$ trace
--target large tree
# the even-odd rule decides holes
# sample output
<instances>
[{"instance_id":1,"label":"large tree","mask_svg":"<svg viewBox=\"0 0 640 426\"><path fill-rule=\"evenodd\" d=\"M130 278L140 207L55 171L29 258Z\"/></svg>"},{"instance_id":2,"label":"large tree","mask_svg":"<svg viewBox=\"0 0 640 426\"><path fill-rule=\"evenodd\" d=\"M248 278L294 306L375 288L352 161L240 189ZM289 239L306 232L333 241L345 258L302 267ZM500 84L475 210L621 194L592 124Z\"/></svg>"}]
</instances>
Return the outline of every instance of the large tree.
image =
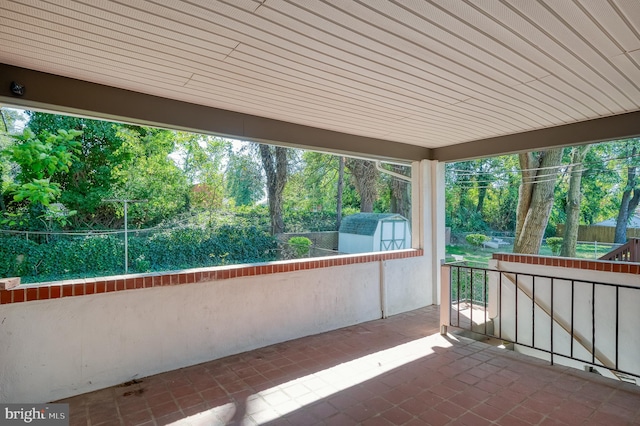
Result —
<instances>
[{"instance_id":1,"label":"large tree","mask_svg":"<svg viewBox=\"0 0 640 426\"><path fill-rule=\"evenodd\" d=\"M174 132L166 130L134 126L121 126L118 130L118 137L124 141L120 149L131 159L118 163L112 171L115 182L113 189L113 198L122 199L142 199L148 202L133 204L129 211L129 222L139 226L149 226L173 217L177 214L183 212L187 206L187 201L191 186L186 175L176 163L170 155L176 151L176 136ZM122 212L120 204L117 211Z\"/></svg>"},{"instance_id":2,"label":"large tree","mask_svg":"<svg viewBox=\"0 0 640 426\"><path fill-rule=\"evenodd\" d=\"M411 220L411 193L410 195L411 188L409 182L395 177L392 177L390 181L391 196L390 201L390 211L393 213L397 213L410 220ZM391 171L402 175L406 175L410 168L406 166L396 165L391 165Z\"/></svg>"},{"instance_id":3,"label":"large tree","mask_svg":"<svg viewBox=\"0 0 640 426\"><path fill-rule=\"evenodd\" d=\"M344 187L344 177L345 161L345 157L340 156L342 157L338 157L339 164L338 165L338 179L336 185L337 192L336 197L336 231L340 229L342 218L343 199Z\"/></svg>"},{"instance_id":4,"label":"large tree","mask_svg":"<svg viewBox=\"0 0 640 426\"><path fill-rule=\"evenodd\" d=\"M12 135L16 132L16 124L21 121L20 113L16 110L4 108L0 108L0 151L4 150L15 143L15 139ZM12 181L12 177L18 172L12 169L17 165L8 161L0 161L0 212L6 212L6 207L5 196L8 188Z\"/></svg>"},{"instance_id":5,"label":"large tree","mask_svg":"<svg viewBox=\"0 0 640 426\"><path fill-rule=\"evenodd\" d=\"M346 160L345 165L352 175L358 193L360 197L360 212L373 212L373 205L377 197L377 179L379 173L373 161L350 158Z\"/></svg>"},{"instance_id":6,"label":"large tree","mask_svg":"<svg viewBox=\"0 0 640 426\"><path fill-rule=\"evenodd\" d=\"M580 219L582 195L581 186L583 172L584 168L583 163L590 147L589 144L572 148L571 155L571 164L568 169L570 177L565 209L566 217L563 239L563 244L561 250L560 255L564 257L576 257L576 249Z\"/></svg>"},{"instance_id":7,"label":"large tree","mask_svg":"<svg viewBox=\"0 0 640 426\"><path fill-rule=\"evenodd\" d=\"M287 183L288 171L288 167L287 148L277 147L261 144L259 149L267 182L267 191L271 224L271 233L274 235L282 233L286 230L283 218L283 192Z\"/></svg>"},{"instance_id":8,"label":"large tree","mask_svg":"<svg viewBox=\"0 0 640 426\"><path fill-rule=\"evenodd\" d=\"M538 152L530 152L519 154L519 159L522 179L520 185L515 238L514 245L514 253L538 254L553 205L555 184L562 160L563 148L557 148Z\"/></svg>"},{"instance_id":9,"label":"large tree","mask_svg":"<svg viewBox=\"0 0 640 426\"><path fill-rule=\"evenodd\" d=\"M222 163L231 143L220 138L184 132L175 132L175 151L170 155L183 172L192 190L186 193L186 206L188 210L192 206L201 207L210 211L222 207L224 195L224 174L222 170Z\"/></svg>"},{"instance_id":10,"label":"large tree","mask_svg":"<svg viewBox=\"0 0 640 426\"><path fill-rule=\"evenodd\" d=\"M629 219L634 213L640 202L640 180L638 177L639 162L637 158L640 139L635 138L623 141L627 155L626 164L626 179L618 212L616 225L614 243L625 243L627 239L626 234Z\"/></svg>"},{"instance_id":11,"label":"large tree","mask_svg":"<svg viewBox=\"0 0 640 426\"><path fill-rule=\"evenodd\" d=\"M619 186L621 177L617 170L619 161L612 161L612 157L618 157L616 143L608 142L592 145L588 151L584 162L581 182L582 192L580 221L588 225L612 218L617 214L619 207L612 196Z\"/></svg>"},{"instance_id":12,"label":"large tree","mask_svg":"<svg viewBox=\"0 0 640 426\"><path fill-rule=\"evenodd\" d=\"M259 161L246 149L242 149L236 152L229 151L228 155L229 159L226 170L226 186L227 196L232 199L237 206L247 206L252 205L263 198L264 194L264 178L262 174Z\"/></svg>"}]
</instances>

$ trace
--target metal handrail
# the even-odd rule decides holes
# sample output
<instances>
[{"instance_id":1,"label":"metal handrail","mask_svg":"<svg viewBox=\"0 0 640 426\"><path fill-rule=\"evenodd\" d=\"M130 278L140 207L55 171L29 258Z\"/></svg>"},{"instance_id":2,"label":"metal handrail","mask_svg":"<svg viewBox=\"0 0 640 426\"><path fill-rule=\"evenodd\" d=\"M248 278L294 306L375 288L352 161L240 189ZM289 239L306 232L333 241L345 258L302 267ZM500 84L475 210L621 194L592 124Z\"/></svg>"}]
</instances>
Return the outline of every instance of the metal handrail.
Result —
<instances>
[{"instance_id":1,"label":"metal handrail","mask_svg":"<svg viewBox=\"0 0 640 426\"><path fill-rule=\"evenodd\" d=\"M451 264L445 264L443 270L443 291L449 293L442 300L448 307L446 318L441 314L447 325L463 329L549 354L552 366L556 357L562 357L609 370L622 381L621 375L640 377L640 373L626 371L619 366L620 340L620 289L630 289L640 292L640 287L637 286L558 277L520 272L516 272ZM615 344L613 360L608 358L596 345L596 289L602 287L615 289ZM591 322L590 335L584 335L576 330L575 306L576 302L575 291L576 284L585 284L590 287L590 302L591 318L581 319ZM554 284L558 281L570 283L571 289L571 319L563 319L558 310L554 309ZM487 324L488 288L490 274L497 274L497 296L499 324L498 330L489 331ZM515 329L512 336L507 337L503 332L503 287L511 285L515 295L514 316L513 321ZM518 337L518 294L531 300L531 312L526 314L531 320L531 343ZM536 324L536 308L549 317L551 326L548 339L542 344L536 344L535 336ZM569 354L559 352L554 346L554 326L565 331L570 337L570 350ZM536 297L536 284L543 280L548 280L550 303L541 301L540 296ZM484 327L474 327L473 317L475 308L484 308ZM468 327L460 321L460 307L462 303L469 303L470 310ZM577 358L574 353L575 342L586 350L591 359ZM522 278L531 277L531 288L525 288ZM481 297L474 297L474 286L481 286ZM453 316L451 308L456 305L457 314ZM469 277L461 284L461 274ZM525 335L524 330L520 330L520 336Z\"/></svg>"}]
</instances>

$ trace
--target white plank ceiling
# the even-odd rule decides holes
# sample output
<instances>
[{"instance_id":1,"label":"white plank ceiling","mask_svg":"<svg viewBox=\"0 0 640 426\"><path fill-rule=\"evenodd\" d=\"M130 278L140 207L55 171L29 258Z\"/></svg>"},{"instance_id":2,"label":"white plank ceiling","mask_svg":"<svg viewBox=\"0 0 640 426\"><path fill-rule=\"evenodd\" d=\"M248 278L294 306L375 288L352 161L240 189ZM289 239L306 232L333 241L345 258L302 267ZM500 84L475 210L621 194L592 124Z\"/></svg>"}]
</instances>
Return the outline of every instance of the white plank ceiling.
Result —
<instances>
[{"instance_id":1,"label":"white plank ceiling","mask_svg":"<svg viewBox=\"0 0 640 426\"><path fill-rule=\"evenodd\" d=\"M219 0L0 0L0 62L153 95L331 130L433 148L640 110L640 0Z\"/></svg>"}]
</instances>

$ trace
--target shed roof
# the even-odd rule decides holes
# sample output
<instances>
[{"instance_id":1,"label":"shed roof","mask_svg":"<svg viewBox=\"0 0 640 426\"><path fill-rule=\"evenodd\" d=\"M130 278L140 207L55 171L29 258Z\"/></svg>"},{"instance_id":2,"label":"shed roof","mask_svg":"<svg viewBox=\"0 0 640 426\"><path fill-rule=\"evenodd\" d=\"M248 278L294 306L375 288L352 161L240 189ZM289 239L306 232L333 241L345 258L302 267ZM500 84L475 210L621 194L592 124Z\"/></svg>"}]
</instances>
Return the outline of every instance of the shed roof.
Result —
<instances>
[{"instance_id":1,"label":"shed roof","mask_svg":"<svg viewBox=\"0 0 640 426\"><path fill-rule=\"evenodd\" d=\"M629 220L629 222L627 226L629 228L640 228L640 213L635 213ZM617 218L613 218L597 223L593 225L600 226L615 227L617 223Z\"/></svg>"},{"instance_id":2,"label":"shed roof","mask_svg":"<svg viewBox=\"0 0 640 426\"><path fill-rule=\"evenodd\" d=\"M342 233L373 236L374 235L379 222L382 220L406 220L403 216L393 213L358 213L347 216L342 220L339 232Z\"/></svg>"}]
</instances>

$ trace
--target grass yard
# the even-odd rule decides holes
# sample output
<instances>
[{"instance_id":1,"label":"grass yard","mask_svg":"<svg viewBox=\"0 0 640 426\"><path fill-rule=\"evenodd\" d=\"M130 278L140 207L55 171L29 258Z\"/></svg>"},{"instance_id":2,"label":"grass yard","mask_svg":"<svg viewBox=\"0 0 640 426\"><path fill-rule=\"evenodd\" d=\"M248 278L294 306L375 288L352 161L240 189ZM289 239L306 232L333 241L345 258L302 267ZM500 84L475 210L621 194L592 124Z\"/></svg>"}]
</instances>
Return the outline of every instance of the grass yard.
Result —
<instances>
[{"instance_id":1,"label":"grass yard","mask_svg":"<svg viewBox=\"0 0 640 426\"><path fill-rule=\"evenodd\" d=\"M463 256L465 262L472 262L474 266L488 266L488 261L492 258L492 254L497 252L506 253L511 253L513 249L512 245L508 246L504 246L499 249L485 248L477 248L467 245L448 245L446 248L446 262L455 262L453 255ZM576 258L596 259L611 251L614 246L612 243L601 243L586 242L582 243L578 243L576 250ZM553 256L551 249L544 243L540 251L540 255L545 256Z\"/></svg>"}]
</instances>

